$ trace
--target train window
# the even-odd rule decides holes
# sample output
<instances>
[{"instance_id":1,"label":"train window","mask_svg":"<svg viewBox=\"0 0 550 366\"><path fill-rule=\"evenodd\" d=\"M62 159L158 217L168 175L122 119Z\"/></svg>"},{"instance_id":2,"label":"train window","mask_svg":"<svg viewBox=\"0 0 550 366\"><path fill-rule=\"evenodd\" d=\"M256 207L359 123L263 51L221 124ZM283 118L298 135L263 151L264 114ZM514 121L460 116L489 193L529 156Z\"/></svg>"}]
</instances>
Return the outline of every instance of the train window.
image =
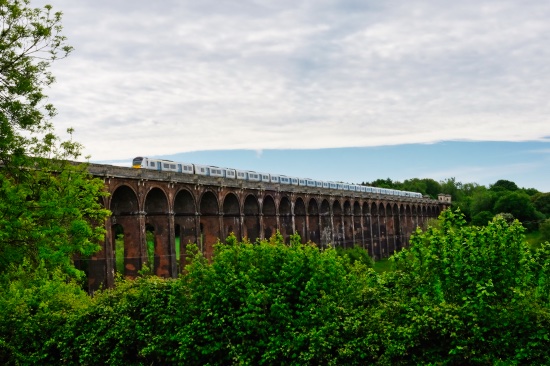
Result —
<instances>
[{"instance_id":1,"label":"train window","mask_svg":"<svg viewBox=\"0 0 550 366\"><path fill-rule=\"evenodd\" d=\"M155 163L151 161L150 164L151 167L154 167L155 165Z\"/></svg>"},{"instance_id":2,"label":"train window","mask_svg":"<svg viewBox=\"0 0 550 366\"><path fill-rule=\"evenodd\" d=\"M165 163L163 164L163 168L169 168L169 164Z\"/></svg>"},{"instance_id":3,"label":"train window","mask_svg":"<svg viewBox=\"0 0 550 366\"><path fill-rule=\"evenodd\" d=\"M173 169L177 168L176 167L175 164L170 164L170 168Z\"/></svg>"}]
</instances>

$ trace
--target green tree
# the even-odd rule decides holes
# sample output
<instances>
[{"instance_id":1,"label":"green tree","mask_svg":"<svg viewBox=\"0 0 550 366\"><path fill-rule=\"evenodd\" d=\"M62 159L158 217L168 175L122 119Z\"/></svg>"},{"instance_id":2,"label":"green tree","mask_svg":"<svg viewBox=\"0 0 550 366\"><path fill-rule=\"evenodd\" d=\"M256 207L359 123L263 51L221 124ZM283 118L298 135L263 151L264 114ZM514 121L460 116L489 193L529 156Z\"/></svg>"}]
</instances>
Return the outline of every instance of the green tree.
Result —
<instances>
[{"instance_id":1,"label":"green tree","mask_svg":"<svg viewBox=\"0 0 550 366\"><path fill-rule=\"evenodd\" d=\"M60 336L61 359L68 364L150 365L175 364L197 365L262 364L373 364L382 346L383 323L376 310L380 302L379 295L384 294L377 280L376 273L358 262L352 265L348 259L338 256L334 249L321 250L312 244L301 244L299 236L292 236L290 245L285 245L282 236L278 233L271 238L254 243L240 242L233 236L228 237L225 244L218 244L211 262L205 260L194 245L187 248L193 262L186 267L186 275L176 280L165 280L154 277L140 278L132 282L123 280L115 288L95 295L93 305L73 318Z\"/></svg>"},{"instance_id":2,"label":"green tree","mask_svg":"<svg viewBox=\"0 0 550 366\"><path fill-rule=\"evenodd\" d=\"M60 360L59 353L55 338L61 333L69 317L81 309L87 308L91 304L91 299L75 281L67 281L66 275L58 269L50 270L41 265L37 268L29 263L24 263L9 273L0 274L0 364L7 365L20 365L59 364Z\"/></svg>"},{"instance_id":3,"label":"green tree","mask_svg":"<svg viewBox=\"0 0 550 366\"><path fill-rule=\"evenodd\" d=\"M500 194L498 199L495 203L493 211L497 213L510 213L515 218L522 222L528 229L536 229L540 215L536 210L529 197L526 193L519 191L505 191Z\"/></svg>"},{"instance_id":4,"label":"green tree","mask_svg":"<svg viewBox=\"0 0 550 366\"><path fill-rule=\"evenodd\" d=\"M423 195L427 193L427 187L426 183L422 180L417 178L413 178L413 179L406 180L401 184L400 189L407 191L419 192L423 194Z\"/></svg>"},{"instance_id":5,"label":"green tree","mask_svg":"<svg viewBox=\"0 0 550 366\"><path fill-rule=\"evenodd\" d=\"M490 190L497 192L506 191L515 191L519 189L515 182L511 182L513 181L503 180L501 179L496 182L490 186Z\"/></svg>"},{"instance_id":6,"label":"green tree","mask_svg":"<svg viewBox=\"0 0 550 366\"><path fill-rule=\"evenodd\" d=\"M494 216L495 215L491 212L487 211L482 211L475 214L471 219L471 223L474 225L481 226L485 226Z\"/></svg>"},{"instance_id":7,"label":"green tree","mask_svg":"<svg viewBox=\"0 0 550 366\"><path fill-rule=\"evenodd\" d=\"M549 241L550 243L550 219L547 219L541 223L539 227L539 228L541 235L543 241Z\"/></svg>"},{"instance_id":8,"label":"green tree","mask_svg":"<svg viewBox=\"0 0 550 366\"><path fill-rule=\"evenodd\" d=\"M461 201L462 197L462 191L461 193L462 183L458 181L457 183L456 178L452 177L440 182L441 190L440 194L441 193L443 193L448 194L452 196L452 201Z\"/></svg>"},{"instance_id":9,"label":"green tree","mask_svg":"<svg viewBox=\"0 0 550 366\"><path fill-rule=\"evenodd\" d=\"M523 227L517 220L510 224L499 214L484 227L468 226L461 213L447 210L440 214L440 227L430 227L424 232L419 229L411 238L410 249L406 249L394 256L397 271L385 274L394 285L401 303L401 311L393 315L395 326L387 336L392 340L386 354L391 364L492 364L496 360L500 360L505 364L548 364L550 357L547 350L550 345L550 317L548 313L548 248L543 246L533 259L524 241Z\"/></svg>"},{"instance_id":10,"label":"green tree","mask_svg":"<svg viewBox=\"0 0 550 366\"><path fill-rule=\"evenodd\" d=\"M85 165L75 165L69 161L80 158L82 146L71 139L64 141L55 135L51 119L55 114L54 106L46 103L45 89L55 80L49 69L52 62L69 54L71 47L65 44L65 37L61 35L61 12L53 13L50 5L40 9L31 7L29 0L0 0L0 17L2 21L2 29L0 33L0 251L0 273L27 261L37 267L43 262L47 268L62 267L65 272L72 275L79 275L72 265L71 259L75 253L86 257L99 249L98 244L103 235L102 224L109 213L100 206L99 199L103 193L103 184L101 180L90 178Z\"/></svg>"},{"instance_id":11,"label":"green tree","mask_svg":"<svg viewBox=\"0 0 550 366\"><path fill-rule=\"evenodd\" d=\"M550 193L538 193L532 196L531 195L531 200L536 209L543 214L548 218L550 218Z\"/></svg>"},{"instance_id":12,"label":"green tree","mask_svg":"<svg viewBox=\"0 0 550 366\"><path fill-rule=\"evenodd\" d=\"M55 115L55 108L51 105L43 102L47 99L43 89L52 84L55 79L49 70L52 62L69 54L73 48L65 44L66 39L61 33L61 12L52 13L51 5L39 10L31 7L29 0L0 0L0 16L3 25L0 36L0 163L9 166L12 162L16 167L23 162L19 158L26 158L29 153L47 153L50 146L49 141L53 138L50 118Z\"/></svg>"},{"instance_id":13,"label":"green tree","mask_svg":"<svg viewBox=\"0 0 550 366\"><path fill-rule=\"evenodd\" d=\"M378 179L369 183L365 184L369 186L384 188L393 189L394 189L394 182L389 178L385 179Z\"/></svg>"},{"instance_id":14,"label":"green tree","mask_svg":"<svg viewBox=\"0 0 550 366\"><path fill-rule=\"evenodd\" d=\"M495 203L498 198L497 193L493 192L482 186L478 189L473 192L471 204L470 209L471 216L473 217L479 213L485 211L495 214L495 212L493 211Z\"/></svg>"}]
</instances>

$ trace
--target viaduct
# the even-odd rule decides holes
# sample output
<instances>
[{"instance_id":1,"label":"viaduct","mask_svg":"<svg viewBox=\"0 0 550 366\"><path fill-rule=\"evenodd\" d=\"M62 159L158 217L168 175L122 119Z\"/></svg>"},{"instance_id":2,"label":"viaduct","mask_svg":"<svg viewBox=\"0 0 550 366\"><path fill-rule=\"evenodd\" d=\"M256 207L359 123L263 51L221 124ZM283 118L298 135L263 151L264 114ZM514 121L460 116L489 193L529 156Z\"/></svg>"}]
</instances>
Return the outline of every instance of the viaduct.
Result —
<instances>
[{"instance_id":1,"label":"viaduct","mask_svg":"<svg viewBox=\"0 0 550 366\"><path fill-rule=\"evenodd\" d=\"M232 233L240 240L247 237L251 242L270 237L278 230L288 243L290 235L297 233L303 242L311 241L321 247L330 245L346 247L361 245L375 259L384 258L408 245L409 236L417 226L425 226L428 219L437 217L441 211L450 205L450 197L442 195L436 200L425 198L412 198L318 188L264 183L113 166L107 165L91 164L89 170L92 175L103 179L109 196L103 198L103 205L113 213L106 223L106 236L100 251L91 258L75 260L75 264L88 272L89 290L93 291L101 286L112 287L116 271L129 278L136 277L146 262L155 275L166 277L176 277L185 263L185 246L189 243L196 243L207 258L211 258L214 244Z\"/></svg>"}]
</instances>

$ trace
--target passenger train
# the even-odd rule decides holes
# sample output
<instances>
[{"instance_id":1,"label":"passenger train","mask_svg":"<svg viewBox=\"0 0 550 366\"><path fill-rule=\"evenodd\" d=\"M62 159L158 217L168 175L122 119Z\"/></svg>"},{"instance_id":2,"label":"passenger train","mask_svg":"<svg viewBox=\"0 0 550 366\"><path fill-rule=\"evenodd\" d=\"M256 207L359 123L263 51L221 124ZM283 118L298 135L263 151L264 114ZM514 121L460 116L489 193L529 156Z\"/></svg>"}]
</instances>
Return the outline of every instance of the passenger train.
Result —
<instances>
[{"instance_id":1,"label":"passenger train","mask_svg":"<svg viewBox=\"0 0 550 366\"><path fill-rule=\"evenodd\" d=\"M167 160L144 157L135 157L132 163L133 168L138 168L162 171L170 171L185 174L193 174L205 176L217 177L255 182L277 183L278 184L299 186L314 187L338 190L380 194L385 195L392 195L406 197L423 198L421 193L374 187L339 182L312 180L314 179L291 177L283 175L260 173L252 171L242 170L205 165L175 162Z\"/></svg>"}]
</instances>

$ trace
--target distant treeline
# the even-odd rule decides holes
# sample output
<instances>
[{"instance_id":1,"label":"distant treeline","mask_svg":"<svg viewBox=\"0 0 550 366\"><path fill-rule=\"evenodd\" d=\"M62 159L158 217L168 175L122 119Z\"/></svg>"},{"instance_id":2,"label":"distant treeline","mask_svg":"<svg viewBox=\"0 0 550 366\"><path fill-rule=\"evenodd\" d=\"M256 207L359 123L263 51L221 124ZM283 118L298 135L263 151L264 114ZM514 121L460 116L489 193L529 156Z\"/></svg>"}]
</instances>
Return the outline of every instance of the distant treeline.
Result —
<instances>
[{"instance_id":1,"label":"distant treeline","mask_svg":"<svg viewBox=\"0 0 550 366\"><path fill-rule=\"evenodd\" d=\"M550 219L550 193L544 193L532 188L519 188L516 183L506 180L499 180L488 187L474 183L465 183L457 182L454 177L439 182L429 178L416 178L403 181L393 181L388 177L387 179L378 179L371 182L363 182L363 184L377 187L420 192L437 200L437 195L442 193L451 195L453 209L459 208L468 222L477 225L485 225L497 214L506 214L509 219L518 219L529 231L536 230L546 219Z\"/></svg>"}]
</instances>

